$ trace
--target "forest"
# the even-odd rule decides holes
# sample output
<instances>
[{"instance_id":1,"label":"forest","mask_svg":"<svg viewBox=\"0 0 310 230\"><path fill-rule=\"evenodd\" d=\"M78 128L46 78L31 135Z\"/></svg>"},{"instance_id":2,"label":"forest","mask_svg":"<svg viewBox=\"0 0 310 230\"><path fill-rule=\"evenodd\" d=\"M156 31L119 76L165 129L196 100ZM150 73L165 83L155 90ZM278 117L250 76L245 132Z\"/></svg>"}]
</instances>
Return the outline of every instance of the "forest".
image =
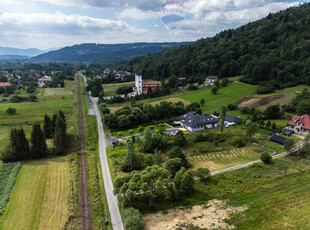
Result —
<instances>
[{"instance_id":1,"label":"forest","mask_svg":"<svg viewBox=\"0 0 310 230\"><path fill-rule=\"evenodd\" d=\"M252 22L235 29L230 29L220 32L215 37L200 39L196 43L172 48L161 52L133 58L132 60L119 63L116 68L132 72L141 69L143 76L147 79L153 79L160 80L173 75L180 77L193 78L197 81L204 79L208 75L218 75L220 78L243 75L241 81L252 84L261 85L260 90L262 93L299 84L310 84L310 4L304 4L297 7L292 7L288 9L274 14L270 14L266 17L260 20Z\"/></svg>"}]
</instances>

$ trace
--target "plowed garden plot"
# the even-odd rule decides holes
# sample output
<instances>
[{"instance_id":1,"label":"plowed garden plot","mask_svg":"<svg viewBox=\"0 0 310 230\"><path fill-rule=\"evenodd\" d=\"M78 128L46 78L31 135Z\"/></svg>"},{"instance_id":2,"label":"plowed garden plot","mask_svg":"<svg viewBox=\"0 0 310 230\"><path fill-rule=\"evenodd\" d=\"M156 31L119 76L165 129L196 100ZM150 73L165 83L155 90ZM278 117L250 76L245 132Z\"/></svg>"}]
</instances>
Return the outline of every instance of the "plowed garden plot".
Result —
<instances>
[{"instance_id":1,"label":"plowed garden plot","mask_svg":"<svg viewBox=\"0 0 310 230\"><path fill-rule=\"evenodd\" d=\"M12 191L10 200L6 207L3 215L0 220L0 229L45 229L63 229L68 217L69 179L69 172L67 159L64 157L56 158L41 160L25 162L22 166L19 173L14 187Z\"/></svg>"},{"instance_id":2,"label":"plowed garden plot","mask_svg":"<svg viewBox=\"0 0 310 230\"><path fill-rule=\"evenodd\" d=\"M204 168L204 167L208 168L212 171L215 171L230 167L241 164L256 160L258 160L262 152L268 150L255 146L248 146L250 147L239 148L218 152L198 155L192 156L189 157L190 163L193 165L194 169L200 168Z\"/></svg>"}]
</instances>

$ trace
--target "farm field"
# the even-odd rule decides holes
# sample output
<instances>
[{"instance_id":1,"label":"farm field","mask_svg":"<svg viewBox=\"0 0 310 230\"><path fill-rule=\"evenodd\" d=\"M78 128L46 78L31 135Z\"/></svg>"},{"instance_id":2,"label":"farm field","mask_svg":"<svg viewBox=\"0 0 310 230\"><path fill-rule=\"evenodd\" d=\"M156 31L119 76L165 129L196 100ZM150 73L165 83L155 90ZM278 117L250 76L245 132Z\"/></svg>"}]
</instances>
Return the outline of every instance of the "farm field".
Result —
<instances>
[{"instance_id":1,"label":"farm field","mask_svg":"<svg viewBox=\"0 0 310 230\"><path fill-rule=\"evenodd\" d=\"M104 95L107 96L117 96L116 89L117 91L117 88L124 86L134 86L135 84L135 82L127 82L125 83L110 84L106 84L102 85L104 90Z\"/></svg>"},{"instance_id":2,"label":"farm field","mask_svg":"<svg viewBox=\"0 0 310 230\"><path fill-rule=\"evenodd\" d=\"M68 211L69 183L68 177L69 177L68 161L66 157L58 157L49 159L30 161L24 162L20 171L17 177L16 183L12 191L10 200L0 220L0 229L16 229L17 225L20 229L62 229L67 221L69 212Z\"/></svg>"},{"instance_id":3,"label":"farm field","mask_svg":"<svg viewBox=\"0 0 310 230\"><path fill-rule=\"evenodd\" d=\"M15 183L17 175L20 169L20 164L18 161L17 163L1 164L0 162L0 219L1 217L9 199L11 191Z\"/></svg>"},{"instance_id":4,"label":"farm field","mask_svg":"<svg viewBox=\"0 0 310 230\"><path fill-rule=\"evenodd\" d=\"M272 151L264 149L258 146L249 146L242 148L236 148L219 152L210 153L192 156L189 157L189 161L193 166L193 170L200 168L207 168L211 171L215 171L227 168L241 164L257 160L259 159L262 152L267 152L271 153Z\"/></svg>"},{"instance_id":5,"label":"farm field","mask_svg":"<svg viewBox=\"0 0 310 230\"><path fill-rule=\"evenodd\" d=\"M261 110L265 110L269 105L280 104L280 106L287 104L306 88L309 90L310 88L309 86L304 85L301 85L297 86L278 91L279 92L261 95L254 95L250 97L248 97L241 101L239 104L240 107L253 107L257 108Z\"/></svg>"},{"instance_id":6,"label":"farm field","mask_svg":"<svg viewBox=\"0 0 310 230\"><path fill-rule=\"evenodd\" d=\"M211 113L217 110L220 110L221 106L226 106L229 104L233 104L239 102L242 98L247 97L251 95L256 91L257 87L258 86L249 85L241 83L233 83L224 88L220 88L217 94L215 95L211 94L211 90L207 90L196 92L182 96L178 96L181 98L186 100L190 102L195 102L199 103L202 98L205 100L205 104L202 108L202 112L205 113Z\"/></svg>"}]
</instances>

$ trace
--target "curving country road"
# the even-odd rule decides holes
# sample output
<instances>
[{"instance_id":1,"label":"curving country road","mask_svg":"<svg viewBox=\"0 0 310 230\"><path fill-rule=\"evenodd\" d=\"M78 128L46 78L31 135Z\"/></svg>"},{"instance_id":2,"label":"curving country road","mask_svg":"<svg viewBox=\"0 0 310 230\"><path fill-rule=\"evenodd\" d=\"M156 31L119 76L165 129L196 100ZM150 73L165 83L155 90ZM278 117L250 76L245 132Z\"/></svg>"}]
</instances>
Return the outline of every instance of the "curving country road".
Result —
<instances>
[{"instance_id":1,"label":"curving country road","mask_svg":"<svg viewBox=\"0 0 310 230\"><path fill-rule=\"evenodd\" d=\"M97 98L94 98L89 95L91 102L92 102L95 113L97 120L99 139L99 153L101 165L104 184L110 215L112 224L114 230L124 230L122 220L119 209L117 197L113 194L113 190L114 190L112 181L108 164L108 161L106 152L106 148L107 146L104 131L100 113L99 112L97 105ZM86 82L85 76L83 76L85 81Z\"/></svg>"}]
</instances>

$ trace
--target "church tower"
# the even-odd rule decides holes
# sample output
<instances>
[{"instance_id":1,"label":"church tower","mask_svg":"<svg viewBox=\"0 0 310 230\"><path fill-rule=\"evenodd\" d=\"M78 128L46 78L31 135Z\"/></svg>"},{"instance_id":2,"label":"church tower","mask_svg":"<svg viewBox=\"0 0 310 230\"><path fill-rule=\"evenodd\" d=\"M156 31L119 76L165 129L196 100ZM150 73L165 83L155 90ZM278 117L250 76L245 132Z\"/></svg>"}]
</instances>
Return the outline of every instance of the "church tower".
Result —
<instances>
[{"instance_id":1,"label":"church tower","mask_svg":"<svg viewBox=\"0 0 310 230\"><path fill-rule=\"evenodd\" d=\"M136 91L138 95L142 94L142 75L140 70L138 70L135 75L135 81Z\"/></svg>"}]
</instances>

